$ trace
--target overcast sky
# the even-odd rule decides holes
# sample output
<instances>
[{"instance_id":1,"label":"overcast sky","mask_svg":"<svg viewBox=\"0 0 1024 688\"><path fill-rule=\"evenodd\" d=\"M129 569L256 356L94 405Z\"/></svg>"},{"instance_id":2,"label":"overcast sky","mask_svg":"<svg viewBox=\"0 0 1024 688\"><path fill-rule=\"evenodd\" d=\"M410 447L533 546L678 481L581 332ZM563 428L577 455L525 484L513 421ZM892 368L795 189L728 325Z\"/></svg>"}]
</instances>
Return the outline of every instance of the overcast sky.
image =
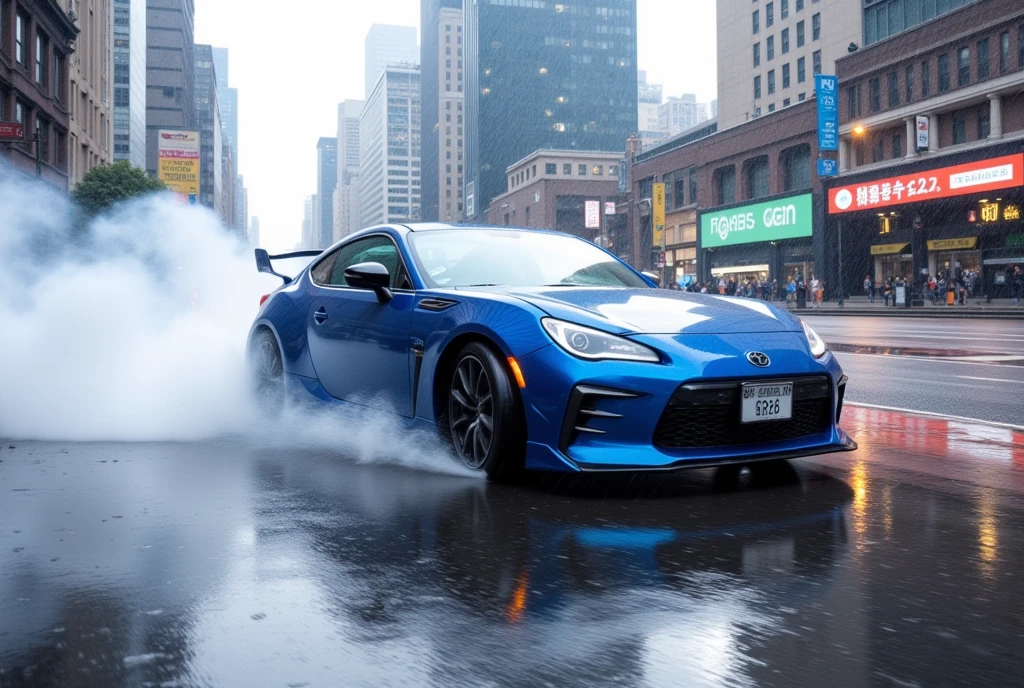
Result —
<instances>
[{"instance_id":1,"label":"overcast sky","mask_svg":"<svg viewBox=\"0 0 1024 688\"><path fill-rule=\"evenodd\" d=\"M336 136L337 104L344 99L364 97L364 38L372 22L419 27L420 0L289 0L284 3L267 0L196 0L195 41L230 49L229 83L239 89L240 172L245 176L251 215L260 217L262 245L274 250L290 249L300 238L304 199L316 189L316 141L320 136ZM638 67L648 72L648 82L664 84L666 96L695 92L700 102L710 102L716 91L715 0L638 0Z\"/></svg>"}]
</instances>

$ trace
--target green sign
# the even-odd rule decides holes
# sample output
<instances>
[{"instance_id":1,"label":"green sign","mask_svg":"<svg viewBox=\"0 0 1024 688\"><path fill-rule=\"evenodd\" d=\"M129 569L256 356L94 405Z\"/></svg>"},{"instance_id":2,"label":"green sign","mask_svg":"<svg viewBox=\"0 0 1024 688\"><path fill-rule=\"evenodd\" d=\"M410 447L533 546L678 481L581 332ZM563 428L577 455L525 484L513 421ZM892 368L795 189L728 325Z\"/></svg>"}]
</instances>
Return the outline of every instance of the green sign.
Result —
<instances>
[{"instance_id":1,"label":"green sign","mask_svg":"<svg viewBox=\"0 0 1024 688\"><path fill-rule=\"evenodd\" d=\"M1019 233L1017 234L1011 234L1007 236L1006 241L1006 247L1019 247L1024 246L1024 233Z\"/></svg>"},{"instance_id":2,"label":"green sign","mask_svg":"<svg viewBox=\"0 0 1024 688\"><path fill-rule=\"evenodd\" d=\"M705 213L701 216L701 245L705 248L812 236L812 194L802 195L715 212Z\"/></svg>"}]
</instances>

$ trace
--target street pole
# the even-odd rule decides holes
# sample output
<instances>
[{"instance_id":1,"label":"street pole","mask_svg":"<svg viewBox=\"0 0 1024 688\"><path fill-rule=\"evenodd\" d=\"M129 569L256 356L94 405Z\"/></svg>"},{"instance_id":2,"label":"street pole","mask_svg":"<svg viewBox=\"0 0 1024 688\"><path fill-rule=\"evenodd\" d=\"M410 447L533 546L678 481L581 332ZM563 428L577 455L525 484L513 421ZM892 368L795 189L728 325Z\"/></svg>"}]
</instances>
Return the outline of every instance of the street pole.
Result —
<instances>
[{"instance_id":1,"label":"street pole","mask_svg":"<svg viewBox=\"0 0 1024 688\"><path fill-rule=\"evenodd\" d=\"M41 153L40 148L41 142L39 132L34 136L33 140L35 144L36 179L41 179Z\"/></svg>"},{"instance_id":2,"label":"street pole","mask_svg":"<svg viewBox=\"0 0 1024 688\"><path fill-rule=\"evenodd\" d=\"M844 297L845 291L843 279L842 241L842 220L841 216L838 220L838 239L839 249L838 253L839 261L839 288L840 292L837 306L844 307Z\"/></svg>"}]
</instances>

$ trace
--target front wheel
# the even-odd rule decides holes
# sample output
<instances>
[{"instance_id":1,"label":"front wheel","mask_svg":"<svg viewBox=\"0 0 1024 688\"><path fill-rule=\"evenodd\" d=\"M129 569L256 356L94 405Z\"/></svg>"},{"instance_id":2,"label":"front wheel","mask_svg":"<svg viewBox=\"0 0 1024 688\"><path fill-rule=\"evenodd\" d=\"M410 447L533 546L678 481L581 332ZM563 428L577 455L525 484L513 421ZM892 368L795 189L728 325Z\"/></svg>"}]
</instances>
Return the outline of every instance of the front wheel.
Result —
<instances>
[{"instance_id":1,"label":"front wheel","mask_svg":"<svg viewBox=\"0 0 1024 688\"><path fill-rule=\"evenodd\" d=\"M525 434L518 396L509 375L501 361L488 347L476 342L467 345L458 355L449 387L447 430L456 454L470 468L484 471L491 479L508 479L521 471L525 452Z\"/></svg>"}]
</instances>

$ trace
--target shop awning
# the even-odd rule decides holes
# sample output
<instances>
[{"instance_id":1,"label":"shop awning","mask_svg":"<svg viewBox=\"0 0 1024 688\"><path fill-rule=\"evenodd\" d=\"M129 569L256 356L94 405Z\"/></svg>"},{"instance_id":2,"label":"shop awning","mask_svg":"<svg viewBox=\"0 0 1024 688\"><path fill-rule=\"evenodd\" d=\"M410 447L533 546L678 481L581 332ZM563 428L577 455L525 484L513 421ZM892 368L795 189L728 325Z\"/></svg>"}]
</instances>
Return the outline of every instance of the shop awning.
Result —
<instances>
[{"instance_id":1,"label":"shop awning","mask_svg":"<svg viewBox=\"0 0 1024 688\"><path fill-rule=\"evenodd\" d=\"M711 272L712 276L719 276L729 274L764 272L768 272L770 266L767 264L759 264L757 265L751 265L735 266L716 268L712 268Z\"/></svg>"},{"instance_id":2,"label":"shop awning","mask_svg":"<svg viewBox=\"0 0 1024 688\"><path fill-rule=\"evenodd\" d=\"M884 244L871 246L871 255L886 255L902 253L905 248L910 245L908 241L904 243Z\"/></svg>"},{"instance_id":3,"label":"shop awning","mask_svg":"<svg viewBox=\"0 0 1024 688\"><path fill-rule=\"evenodd\" d=\"M927 241L927 247L929 251L969 250L977 247L978 237L964 237L960 238L939 240L931 240Z\"/></svg>"}]
</instances>

